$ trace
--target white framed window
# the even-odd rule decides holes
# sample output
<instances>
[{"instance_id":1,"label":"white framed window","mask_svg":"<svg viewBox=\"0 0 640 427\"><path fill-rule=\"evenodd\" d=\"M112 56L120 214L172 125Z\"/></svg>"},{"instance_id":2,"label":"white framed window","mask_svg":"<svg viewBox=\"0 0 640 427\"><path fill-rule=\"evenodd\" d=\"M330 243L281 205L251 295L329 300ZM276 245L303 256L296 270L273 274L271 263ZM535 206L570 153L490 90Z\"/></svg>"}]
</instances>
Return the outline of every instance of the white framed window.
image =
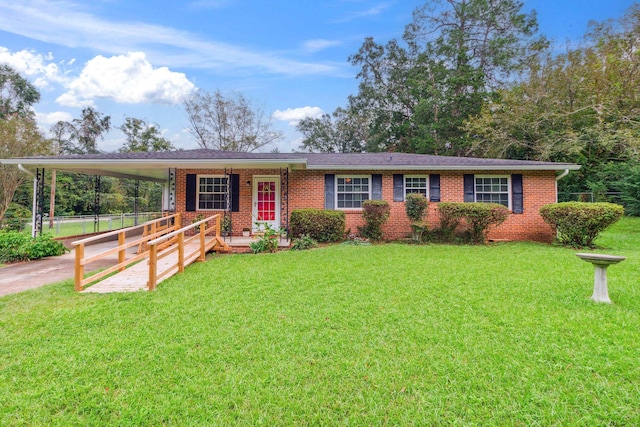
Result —
<instances>
[{"instance_id":1,"label":"white framed window","mask_svg":"<svg viewBox=\"0 0 640 427\"><path fill-rule=\"evenodd\" d=\"M371 196L371 176L336 176L336 207L339 209L358 209L362 208L362 204L365 200L369 200Z\"/></svg>"},{"instance_id":2,"label":"white framed window","mask_svg":"<svg viewBox=\"0 0 640 427\"><path fill-rule=\"evenodd\" d=\"M510 207L510 177L506 176L483 176L475 175L475 202L496 203L509 207Z\"/></svg>"},{"instance_id":3,"label":"white framed window","mask_svg":"<svg viewBox=\"0 0 640 427\"><path fill-rule=\"evenodd\" d=\"M198 204L198 210L225 210L227 207L227 187L228 179L224 176L218 176L198 175L198 192L197 196Z\"/></svg>"},{"instance_id":4,"label":"white framed window","mask_svg":"<svg viewBox=\"0 0 640 427\"><path fill-rule=\"evenodd\" d=\"M428 197L428 191L429 179L428 175L404 175L404 188L405 196L412 193L416 193L421 194L426 197Z\"/></svg>"}]
</instances>

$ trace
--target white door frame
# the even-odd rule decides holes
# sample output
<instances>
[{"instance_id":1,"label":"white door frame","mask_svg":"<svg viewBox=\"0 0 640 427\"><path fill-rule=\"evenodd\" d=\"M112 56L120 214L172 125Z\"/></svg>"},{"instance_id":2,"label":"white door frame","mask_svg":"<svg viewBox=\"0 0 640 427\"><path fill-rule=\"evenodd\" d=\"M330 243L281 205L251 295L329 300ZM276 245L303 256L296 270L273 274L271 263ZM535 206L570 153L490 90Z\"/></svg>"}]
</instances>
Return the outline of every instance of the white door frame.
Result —
<instances>
[{"instance_id":1,"label":"white door frame","mask_svg":"<svg viewBox=\"0 0 640 427\"><path fill-rule=\"evenodd\" d=\"M280 188L281 184L279 175L254 175L252 181L253 181L252 202L252 229L255 231L261 231L255 222L267 222L273 229L278 230L280 229L280 214L281 209ZM258 220L258 202L257 198L258 190L258 182L273 181L275 182L275 221L270 221Z\"/></svg>"}]
</instances>

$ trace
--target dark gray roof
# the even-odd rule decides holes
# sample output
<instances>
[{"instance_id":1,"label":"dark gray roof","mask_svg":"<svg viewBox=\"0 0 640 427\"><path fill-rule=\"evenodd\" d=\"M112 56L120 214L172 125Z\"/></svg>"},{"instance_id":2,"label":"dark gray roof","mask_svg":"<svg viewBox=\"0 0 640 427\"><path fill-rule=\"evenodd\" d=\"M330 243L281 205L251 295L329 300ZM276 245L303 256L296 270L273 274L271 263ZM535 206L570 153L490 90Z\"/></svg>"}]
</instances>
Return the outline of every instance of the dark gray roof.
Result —
<instances>
[{"instance_id":1,"label":"dark gray roof","mask_svg":"<svg viewBox=\"0 0 640 427\"><path fill-rule=\"evenodd\" d=\"M89 174L113 176L124 178L143 179L165 182L170 168L197 169L229 168L234 169L259 169L282 168L336 171L379 170L408 171L436 171L443 170L496 171L539 170L561 171L566 169L575 170L580 168L577 164L561 163L462 157L453 157L400 153L259 153L236 152L202 149L166 152L134 153L117 153L82 155L29 157L6 159L0 159L1 164L16 164L32 168L45 168Z\"/></svg>"},{"instance_id":2,"label":"dark gray roof","mask_svg":"<svg viewBox=\"0 0 640 427\"><path fill-rule=\"evenodd\" d=\"M202 161L211 160L221 161L228 160L243 160L260 162L262 160L302 161L306 160L307 168L329 168L333 166L342 167L350 166L359 167L382 167L387 168L396 166L401 167L414 166L423 168L431 166L453 168L457 167L466 168L502 167L507 168L530 167L542 167L547 166L551 168L563 169L567 166L576 166L576 164L519 160L443 156L403 153L253 153L226 151L207 149L196 149L165 152L109 153L101 154L27 157L28 159L57 160L76 160L80 162L84 160L126 161L145 160L198 160Z\"/></svg>"}]
</instances>

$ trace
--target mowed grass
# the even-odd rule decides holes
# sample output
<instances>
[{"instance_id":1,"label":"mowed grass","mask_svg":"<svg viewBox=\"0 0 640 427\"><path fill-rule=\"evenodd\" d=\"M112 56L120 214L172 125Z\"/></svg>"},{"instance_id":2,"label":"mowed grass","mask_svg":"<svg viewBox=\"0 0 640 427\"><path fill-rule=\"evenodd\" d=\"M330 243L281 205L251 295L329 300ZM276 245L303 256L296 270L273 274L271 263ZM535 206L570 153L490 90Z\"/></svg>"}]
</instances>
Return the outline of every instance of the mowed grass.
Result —
<instances>
[{"instance_id":1,"label":"mowed grass","mask_svg":"<svg viewBox=\"0 0 640 427\"><path fill-rule=\"evenodd\" d=\"M71 281L0 299L0 425L546 425L640 425L640 220L626 218L602 236L598 252L625 255L628 260L609 268L609 291L614 304L595 304L589 299L593 286L593 267L577 258L574 250L533 243L510 243L483 247L436 245L330 246L310 251L257 255L215 256L164 282L152 293L85 295L73 293Z\"/></svg>"}]
</instances>

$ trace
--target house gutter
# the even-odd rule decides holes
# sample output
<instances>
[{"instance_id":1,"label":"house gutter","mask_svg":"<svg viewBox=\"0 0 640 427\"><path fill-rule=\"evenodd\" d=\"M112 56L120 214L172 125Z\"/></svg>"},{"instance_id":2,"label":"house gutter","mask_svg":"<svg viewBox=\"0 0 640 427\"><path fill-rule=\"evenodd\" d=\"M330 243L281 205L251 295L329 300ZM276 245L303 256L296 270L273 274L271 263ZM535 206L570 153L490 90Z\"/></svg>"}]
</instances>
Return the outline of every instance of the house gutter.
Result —
<instances>
[{"instance_id":1,"label":"house gutter","mask_svg":"<svg viewBox=\"0 0 640 427\"><path fill-rule=\"evenodd\" d=\"M33 176L33 191L32 214L32 237L35 238L37 230L36 227L36 216L37 202L36 198L37 188L37 179L36 175L32 172L24 168L22 164L18 163L18 169L32 176Z\"/></svg>"}]
</instances>

